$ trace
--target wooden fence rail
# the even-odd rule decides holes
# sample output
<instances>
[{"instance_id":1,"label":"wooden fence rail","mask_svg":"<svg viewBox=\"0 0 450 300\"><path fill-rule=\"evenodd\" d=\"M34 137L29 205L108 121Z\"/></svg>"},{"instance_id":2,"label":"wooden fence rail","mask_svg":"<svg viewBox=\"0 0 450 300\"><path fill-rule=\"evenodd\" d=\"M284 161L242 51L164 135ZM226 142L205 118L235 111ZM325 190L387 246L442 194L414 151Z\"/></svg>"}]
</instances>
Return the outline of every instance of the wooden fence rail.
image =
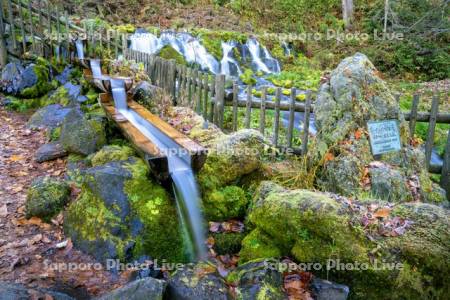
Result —
<instances>
[{"instance_id":1,"label":"wooden fence rail","mask_svg":"<svg viewBox=\"0 0 450 300\"><path fill-rule=\"evenodd\" d=\"M277 88L270 96L268 87L263 87L256 92L251 85L244 91L240 91L236 80L228 86L225 76L212 74L190 67L178 65L174 60L166 60L157 56L128 49L128 42L126 36L115 31L95 32L93 27L87 28L84 22L82 28L70 22L67 13L47 2L37 1L37 7L31 5L31 1L9 0L0 0L0 65L4 66L7 60L8 53L17 56L29 52L49 58L53 57L70 62L75 51L74 42L69 32L85 38L85 53L91 58L98 54L97 48L107 49L117 57L121 54L126 59L142 63L153 83L161 87L172 96L175 104L191 107L208 121L227 131L235 131L241 128L254 128L270 138L273 144L281 149L289 149L295 153L304 154L308 151L309 130L314 110L311 91L305 91L304 103L296 101L297 91L294 87L282 100L283 89ZM414 134L417 122L428 122L429 126L425 147L426 165L431 172L441 174L441 183L450 195L450 133L446 146L443 167L430 165L430 158L433 150L436 123L450 124L450 113L439 113L439 95L433 96L431 112L418 112L420 97L415 94L411 111L404 114L409 123L411 134ZM20 33L21 40L18 39L17 33ZM297 113L302 113L300 120ZM52 39L53 34L57 39Z\"/></svg>"}]
</instances>

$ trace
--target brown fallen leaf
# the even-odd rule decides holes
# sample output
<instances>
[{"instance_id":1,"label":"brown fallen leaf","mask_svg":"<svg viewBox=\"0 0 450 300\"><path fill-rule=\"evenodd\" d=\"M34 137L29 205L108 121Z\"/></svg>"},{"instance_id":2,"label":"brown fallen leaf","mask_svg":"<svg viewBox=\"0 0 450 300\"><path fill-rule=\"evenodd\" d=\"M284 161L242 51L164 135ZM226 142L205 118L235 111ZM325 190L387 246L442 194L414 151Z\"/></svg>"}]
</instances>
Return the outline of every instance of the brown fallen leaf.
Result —
<instances>
[{"instance_id":1,"label":"brown fallen leaf","mask_svg":"<svg viewBox=\"0 0 450 300\"><path fill-rule=\"evenodd\" d=\"M391 209L386 207L385 207L378 209L373 215L374 218L385 218L389 216Z\"/></svg>"},{"instance_id":2,"label":"brown fallen leaf","mask_svg":"<svg viewBox=\"0 0 450 300\"><path fill-rule=\"evenodd\" d=\"M9 159L10 161L15 162L23 160L23 156L19 155L12 155Z\"/></svg>"}]
</instances>

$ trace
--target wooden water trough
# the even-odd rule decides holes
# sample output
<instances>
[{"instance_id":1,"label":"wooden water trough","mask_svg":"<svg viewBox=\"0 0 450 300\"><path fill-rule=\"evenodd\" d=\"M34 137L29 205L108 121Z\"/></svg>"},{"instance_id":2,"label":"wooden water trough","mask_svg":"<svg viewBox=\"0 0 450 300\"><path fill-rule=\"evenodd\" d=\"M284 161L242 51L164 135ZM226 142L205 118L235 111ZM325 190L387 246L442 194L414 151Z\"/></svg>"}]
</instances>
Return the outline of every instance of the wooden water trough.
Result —
<instances>
[{"instance_id":1,"label":"wooden water trough","mask_svg":"<svg viewBox=\"0 0 450 300\"><path fill-rule=\"evenodd\" d=\"M168 159L159 149L159 148L140 132L137 128L115 109L112 95L108 93L101 93L99 96L99 102L105 111L108 118L116 123L118 127L126 138L130 141L141 157L149 164L153 174L160 180L167 180L169 177ZM207 150L175 129L163 120L150 112L140 104L132 100L131 95L127 95L127 103L129 108L133 110L153 125L164 134L170 138L178 145L189 153L191 157L191 165L194 172L200 171L206 159Z\"/></svg>"}]
</instances>

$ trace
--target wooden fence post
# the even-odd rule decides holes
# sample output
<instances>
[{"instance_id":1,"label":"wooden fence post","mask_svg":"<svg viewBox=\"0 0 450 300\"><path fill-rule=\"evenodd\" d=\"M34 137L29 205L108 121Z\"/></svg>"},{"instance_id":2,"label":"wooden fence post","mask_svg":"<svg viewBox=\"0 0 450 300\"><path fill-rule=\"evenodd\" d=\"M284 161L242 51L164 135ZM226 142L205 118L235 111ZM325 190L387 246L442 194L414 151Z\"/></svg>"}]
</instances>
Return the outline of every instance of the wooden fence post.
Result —
<instances>
[{"instance_id":1,"label":"wooden fence post","mask_svg":"<svg viewBox=\"0 0 450 300\"><path fill-rule=\"evenodd\" d=\"M223 129L224 115L224 111L225 89L225 75L223 74L219 74L216 78L215 95L216 109L217 117L216 121L219 128Z\"/></svg>"},{"instance_id":2,"label":"wooden fence post","mask_svg":"<svg viewBox=\"0 0 450 300\"><path fill-rule=\"evenodd\" d=\"M432 104L430 114L430 118L429 122L427 138L425 148L425 160L426 169L428 170L430 166L430 163L434 141L436 122L436 117L438 112L439 102L439 98L438 94L434 94L432 101Z\"/></svg>"},{"instance_id":3,"label":"wooden fence post","mask_svg":"<svg viewBox=\"0 0 450 300\"><path fill-rule=\"evenodd\" d=\"M171 96L173 100L174 103L176 103L176 61L174 60L169 60L167 64L167 68L166 81L167 91Z\"/></svg>"},{"instance_id":4,"label":"wooden fence post","mask_svg":"<svg viewBox=\"0 0 450 300\"><path fill-rule=\"evenodd\" d=\"M278 147L279 132L280 114L280 104L282 91L281 88L277 88L276 90L275 103L275 113L274 117L273 136L273 141L272 141L275 147Z\"/></svg>"},{"instance_id":5,"label":"wooden fence post","mask_svg":"<svg viewBox=\"0 0 450 300\"><path fill-rule=\"evenodd\" d=\"M265 133L265 119L266 109L267 91L267 86L263 86L262 91L260 107L260 111L259 130L260 132L264 137Z\"/></svg>"},{"instance_id":6,"label":"wooden fence post","mask_svg":"<svg viewBox=\"0 0 450 300\"><path fill-rule=\"evenodd\" d=\"M289 109L289 119L287 137L287 142L288 148L291 148L292 146L293 134L295 115L295 110L296 93L296 89L293 87L291 90L290 104Z\"/></svg>"},{"instance_id":7,"label":"wooden fence post","mask_svg":"<svg viewBox=\"0 0 450 300\"><path fill-rule=\"evenodd\" d=\"M15 27L13 13L12 9L12 5L11 0L8 0L7 6L8 12L8 17L10 25L10 29L13 43L13 47L15 51L17 48L17 42L15 34Z\"/></svg>"},{"instance_id":8,"label":"wooden fence post","mask_svg":"<svg viewBox=\"0 0 450 300\"><path fill-rule=\"evenodd\" d=\"M232 120L232 132L237 131L238 127L238 118L237 120L238 114L238 85L236 81L234 81L233 84L233 101Z\"/></svg>"},{"instance_id":9,"label":"wooden fence post","mask_svg":"<svg viewBox=\"0 0 450 300\"><path fill-rule=\"evenodd\" d=\"M441 184L442 188L446 190L447 195L447 199L450 200L450 129L448 133L447 143L445 148L443 164L441 176Z\"/></svg>"},{"instance_id":10,"label":"wooden fence post","mask_svg":"<svg viewBox=\"0 0 450 300\"><path fill-rule=\"evenodd\" d=\"M415 130L416 126L417 114L420 97L418 94L414 94L413 99L411 112L409 124L410 134L411 138L414 138Z\"/></svg>"},{"instance_id":11,"label":"wooden fence post","mask_svg":"<svg viewBox=\"0 0 450 300\"><path fill-rule=\"evenodd\" d=\"M3 20L4 15L3 12L3 0L0 0L0 67L4 67L7 63L8 59L7 49L5 37L5 28Z\"/></svg>"},{"instance_id":12,"label":"wooden fence post","mask_svg":"<svg viewBox=\"0 0 450 300\"><path fill-rule=\"evenodd\" d=\"M252 86L250 83L247 88L247 99L246 106L245 119L245 123L244 125L247 129L251 127L251 121L252 103Z\"/></svg>"},{"instance_id":13,"label":"wooden fence post","mask_svg":"<svg viewBox=\"0 0 450 300\"><path fill-rule=\"evenodd\" d=\"M304 116L303 128L302 145L302 155L306 155L308 150L308 146L309 128L310 119L311 107L311 91L308 91L306 97L305 109Z\"/></svg>"}]
</instances>

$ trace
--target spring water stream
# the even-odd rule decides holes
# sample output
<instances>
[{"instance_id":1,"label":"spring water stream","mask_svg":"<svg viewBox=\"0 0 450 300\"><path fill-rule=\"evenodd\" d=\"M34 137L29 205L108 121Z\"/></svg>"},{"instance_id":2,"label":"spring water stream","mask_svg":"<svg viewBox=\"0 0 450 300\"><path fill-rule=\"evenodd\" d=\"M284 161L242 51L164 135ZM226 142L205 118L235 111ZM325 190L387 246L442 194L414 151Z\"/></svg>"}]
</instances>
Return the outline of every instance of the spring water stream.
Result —
<instances>
[{"instance_id":1,"label":"spring water stream","mask_svg":"<svg viewBox=\"0 0 450 300\"><path fill-rule=\"evenodd\" d=\"M193 250L197 259L206 258L205 234L203 228L204 223L202 215L200 211L200 196L195 177L191 167L191 158L188 152L133 110L127 107L125 85L124 80L111 78L111 88L115 106L117 111L121 114L160 149L161 152L167 156L168 162L169 172L173 182L177 203L177 208L181 219L181 223L188 227L189 239L192 245Z\"/></svg>"}]
</instances>

